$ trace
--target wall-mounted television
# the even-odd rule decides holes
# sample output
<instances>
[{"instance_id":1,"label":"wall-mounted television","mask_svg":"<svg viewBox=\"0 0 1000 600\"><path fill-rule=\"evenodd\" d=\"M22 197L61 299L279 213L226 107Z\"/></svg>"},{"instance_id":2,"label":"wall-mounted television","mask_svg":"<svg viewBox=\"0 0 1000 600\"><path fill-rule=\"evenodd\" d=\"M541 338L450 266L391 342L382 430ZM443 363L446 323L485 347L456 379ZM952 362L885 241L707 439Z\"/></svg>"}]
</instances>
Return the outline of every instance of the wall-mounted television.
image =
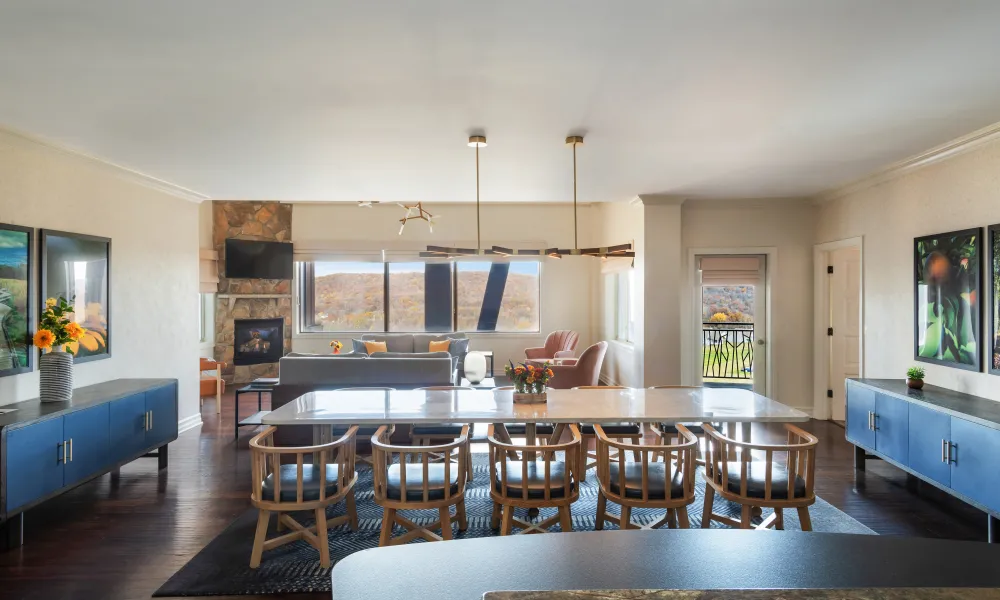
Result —
<instances>
[{"instance_id":1,"label":"wall-mounted television","mask_svg":"<svg viewBox=\"0 0 1000 600\"><path fill-rule=\"evenodd\" d=\"M225 277L230 278L263 279L293 279L293 244L289 243L233 239L227 239L225 247Z\"/></svg>"}]
</instances>

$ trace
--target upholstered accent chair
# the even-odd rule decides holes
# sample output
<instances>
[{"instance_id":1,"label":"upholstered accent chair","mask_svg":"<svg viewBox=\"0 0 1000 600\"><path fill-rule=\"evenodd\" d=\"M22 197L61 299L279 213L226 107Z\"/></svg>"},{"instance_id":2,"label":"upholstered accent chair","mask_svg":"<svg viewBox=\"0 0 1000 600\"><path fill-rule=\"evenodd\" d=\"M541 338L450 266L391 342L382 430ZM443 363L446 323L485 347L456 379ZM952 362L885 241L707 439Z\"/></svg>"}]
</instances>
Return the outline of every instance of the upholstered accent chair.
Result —
<instances>
[{"instance_id":1,"label":"upholstered accent chair","mask_svg":"<svg viewBox=\"0 0 1000 600\"><path fill-rule=\"evenodd\" d=\"M203 406L205 397L214 397L216 401L217 414L221 414L221 405L222 397L225 392L225 382L222 378L222 370L226 367L226 363L216 361L201 357L199 369L201 373L200 380L200 405Z\"/></svg>"},{"instance_id":2,"label":"upholstered accent chair","mask_svg":"<svg viewBox=\"0 0 1000 600\"><path fill-rule=\"evenodd\" d=\"M555 364L551 365L554 375L547 385L550 389L569 389L582 386L598 386L601 369L609 344L603 340L587 348L576 361L570 364Z\"/></svg>"},{"instance_id":3,"label":"upholstered accent chair","mask_svg":"<svg viewBox=\"0 0 1000 600\"><path fill-rule=\"evenodd\" d=\"M539 348L527 348L525 351L526 359L531 360L536 360L558 358L566 359L574 357L579 338L578 334L574 331L568 330L557 330L548 334L543 347Z\"/></svg>"}]
</instances>

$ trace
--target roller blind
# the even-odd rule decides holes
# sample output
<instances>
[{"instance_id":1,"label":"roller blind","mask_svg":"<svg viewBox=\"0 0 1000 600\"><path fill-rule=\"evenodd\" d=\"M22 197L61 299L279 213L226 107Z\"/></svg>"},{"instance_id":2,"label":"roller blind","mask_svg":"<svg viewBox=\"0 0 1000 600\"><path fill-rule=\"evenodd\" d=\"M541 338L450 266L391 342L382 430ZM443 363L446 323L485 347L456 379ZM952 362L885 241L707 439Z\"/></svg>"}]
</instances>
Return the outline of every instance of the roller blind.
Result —
<instances>
[{"instance_id":1,"label":"roller blind","mask_svg":"<svg viewBox=\"0 0 1000 600\"><path fill-rule=\"evenodd\" d=\"M702 285L759 285L764 283L764 261L762 257L752 256L729 257L723 256L713 256L699 258L699 268L701 272Z\"/></svg>"}]
</instances>

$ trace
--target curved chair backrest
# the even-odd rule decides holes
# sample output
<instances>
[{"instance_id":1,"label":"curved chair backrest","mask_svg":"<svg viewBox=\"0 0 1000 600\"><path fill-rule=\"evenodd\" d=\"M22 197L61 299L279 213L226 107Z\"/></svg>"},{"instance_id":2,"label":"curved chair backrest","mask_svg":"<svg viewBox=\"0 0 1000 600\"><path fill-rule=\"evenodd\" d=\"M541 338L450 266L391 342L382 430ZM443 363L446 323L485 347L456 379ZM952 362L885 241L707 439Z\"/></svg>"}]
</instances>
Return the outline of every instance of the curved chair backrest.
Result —
<instances>
[{"instance_id":1,"label":"curved chair backrest","mask_svg":"<svg viewBox=\"0 0 1000 600\"><path fill-rule=\"evenodd\" d=\"M461 437L450 443L433 446L399 446L390 444L389 440L392 430L391 426L381 426L372 437L374 493L376 502L383 506L389 505L399 509L418 508L422 505L453 504L456 498L464 494L466 483L468 452L464 450L468 443L469 429L468 425L462 427ZM389 470L392 466L399 467L398 497L389 498ZM407 472L414 466L422 473L418 484L407 484ZM443 468L443 478L434 483L428 475L430 468ZM451 456L456 449L457 464L449 460L437 461L439 456ZM453 485L444 484L452 480L453 474L457 483ZM419 493L418 497L413 497L413 492Z\"/></svg>"},{"instance_id":2,"label":"curved chair backrest","mask_svg":"<svg viewBox=\"0 0 1000 600\"><path fill-rule=\"evenodd\" d=\"M333 391L395 391L397 388L387 387L345 387L336 389Z\"/></svg>"},{"instance_id":3,"label":"curved chair backrest","mask_svg":"<svg viewBox=\"0 0 1000 600\"><path fill-rule=\"evenodd\" d=\"M570 423L571 441L556 444L518 445L499 441L495 436L493 425L489 427L488 436L490 468L493 485L491 494L499 499L510 499L515 501L544 503L553 502L569 504L578 497L579 487L577 483L579 479L577 464L579 456L579 447L582 439L578 426ZM524 452L523 456L537 453L542 458L538 460L519 460L520 471L516 473L509 471L506 457L517 452ZM563 452L565 456L561 489L552 487L552 478L553 464L558 462L556 452ZM543 494L539 497L531 492L537 488L528 487L533 483L537 484L539 475L544 478ZM553 499L553 489L562 491Z\"/></svg>"},{"instance_id":4,"label":"curved chair backrest","mask_svg":"<svg viewBox=\"0 0 1000 600\"><path fill-rule=\"evenodd\" d=\"M577 386L570 389L577 390L625 390L630 388L623 386Z\"/></svg>"},{"instance_id":5,"label":"curved chair backrest","mask_svg":"<svg viewBox=\"0 0 1000 600\"><path fill-rule=\"evenodd\" d=\"M468 386L428 386L424 387L414 388L418 391L444 391L467 390L474 390L475 388Z\"/></svg>"},{"instance_id":6,"label":"curved chair backrest","mask_svg":"<svg viewBox=\"0 0 1000 600\"><path fill-rule=\"evenodd\" d=\"M657 386L651 386L646 389L652 390L659 389L702 389L703 386L698 386L676 385L661 385Z\"/></svg>"},{"instance_id":7,"label":"curved chair backrest","mask_svg":"<svg viewBox=\"0 0 1000 600\"><path fill-rule=\"evenodd\" d=\"M572 352L576 349L579 339L577 332L570 330L557 330L548 334L545 341L544 346L550 357L555 357L557 352Z\"/></svg>"},{"instance_id":8,"label":"curved chair backrest","mask_svg":"<svg viewBox=\"0 0 1000 600\"><path fill-rule=\"evenodd\" d=\"M731 496L741 498L748 498L749 473L751 462L754 463L754 479L760 479L757 470L763 466L765 486L762 501L767 502L791 503L814 500L815 465L817 437L791 424L784 424L787 434L787 444L758 444L736 441L720 433L708 422L703 427L709 441L705 475L723 497ZM772 481L778 480L778 469L786 469L787 489L782 491L780 499L773 499ZM740 489L738 493L729 492L727 484L731 477L739 477ZM751 451L764 452L764 461L752 461ZM736 455L736 450L740 450L738 464L731 463L729 458ZM804 485L797 485L797 480L801 480ZM780 460L784 454L785 460Z\"/></svg>"},{"instance_id":9,"label":"curved chair backrest","mask_svg":"<svg viewBox=\"0 0 1000 600\"><path fill-rule=\"evenodd\" d=\"M329 502L330 496L347 494L357 480L355 468L355 437L359 426L351 426L341 437L329 443L305 447L275 447L273 437L277 427L270 427L251 439L252 502L260 508L286 511L295 509L310 510ZM334 494L328 494L327 485L318 485L318 498L305 500L305 472L308 465L311 471L320 470L318 475L314 473L312 479L324 480L328 465L337 465L337 476ZM288 472L293 467L295 474L295 498L282 500L282 471ZM333 482L328 483L333 488Z\"/></svg>"},{"instance_id":10,"label":"curved chair backrest","mask_svg":"<svg viewBox=\"0 0 1000 600\"><path fill-rule=\"evenodd\" d=\"M680 439L679 444L651 444L647 445L613 440L606 434L601 425L597 424L593 426L597 436L597 472L599 483L606 496L621 504L622 499L650 501L650 489L663 489L665 498L660 499L666 503L688 502L694 499L695 453L699 439L682 425L677 426ZM664 456L664 462L674 468L663 469L662 480L654 481L650 473L650 466L658 456ZM633 482L626 486L628 473L627 464L638 464L640 475L639 486ZM673 483L674 473L679 471L682 479L682 489L680 494L674 495ZM617 463L618 481L611 481L611 463ZM634 463L626 463L626 456L629 452L636 456ZM627 490L641 490L641 498L629 495Z\"/></svg>"}]
</instances>

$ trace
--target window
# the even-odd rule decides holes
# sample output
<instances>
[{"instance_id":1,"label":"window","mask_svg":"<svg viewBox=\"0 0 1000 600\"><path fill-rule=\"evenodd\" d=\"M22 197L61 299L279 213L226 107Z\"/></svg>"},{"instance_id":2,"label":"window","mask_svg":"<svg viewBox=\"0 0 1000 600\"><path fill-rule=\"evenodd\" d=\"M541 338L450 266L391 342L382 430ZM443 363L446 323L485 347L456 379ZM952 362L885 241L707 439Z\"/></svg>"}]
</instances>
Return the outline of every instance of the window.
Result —
<instances>
[{"instance_id":1,"label":"window","mask_svg":"<svg viewBox=\"0 0 1000 600\"><path fill-rule=\"evenodd\" d=\"M215 293L201 293L199 296L199 314L200 336L200 343L205 344L214 340L215 315L214 316L215 304Z\"/></svg>"},{"instance_id":2,"label":"window","mask_svg":"<svg viewBox=\"0 0 1000 600\"><path fill-rule=\"evenodd\" d=\"M299 282L300 332L373 332L377 331L414 332L482 331L487 332L539 332L539 281L540 267L538 262L493 263L489 262L416 262L382 263L348 262L304 262L298 264Z\"/></svg>"},{"instance_id":3,"label":"window","mask_svg":"<svg viewBox=\"0 0 1000 600\"><path fill-rule=\"evenodd\" d=\"M385 325L384 291L385 285L385 272L383 263L349 262L311 262L301 264L300 273L301 331L367 332L384 331Z\"/></svg>"},{"instance_id":4,"label":"window","mask_svg":"<svg viewBox=\"0 0 1000 600\"><path fill-rule=\"evenodd\" d=\"M605 296L607 315L607 329L612 332L616 340L629 343L634 341L635 324L634 269L631 269L605 274Z\"/></svg>"},{"instance_id":5,"label":"window","mask_svg":"<svg viewBox=\"0 0 1000 600\"><path fill-rule=\"evenodd\" d=\"M476 262L456 262L456 274L457 304L456 319L457 331L539 332L539 263L533 261L506 263Z\"/></svg>"}]
</instances>

